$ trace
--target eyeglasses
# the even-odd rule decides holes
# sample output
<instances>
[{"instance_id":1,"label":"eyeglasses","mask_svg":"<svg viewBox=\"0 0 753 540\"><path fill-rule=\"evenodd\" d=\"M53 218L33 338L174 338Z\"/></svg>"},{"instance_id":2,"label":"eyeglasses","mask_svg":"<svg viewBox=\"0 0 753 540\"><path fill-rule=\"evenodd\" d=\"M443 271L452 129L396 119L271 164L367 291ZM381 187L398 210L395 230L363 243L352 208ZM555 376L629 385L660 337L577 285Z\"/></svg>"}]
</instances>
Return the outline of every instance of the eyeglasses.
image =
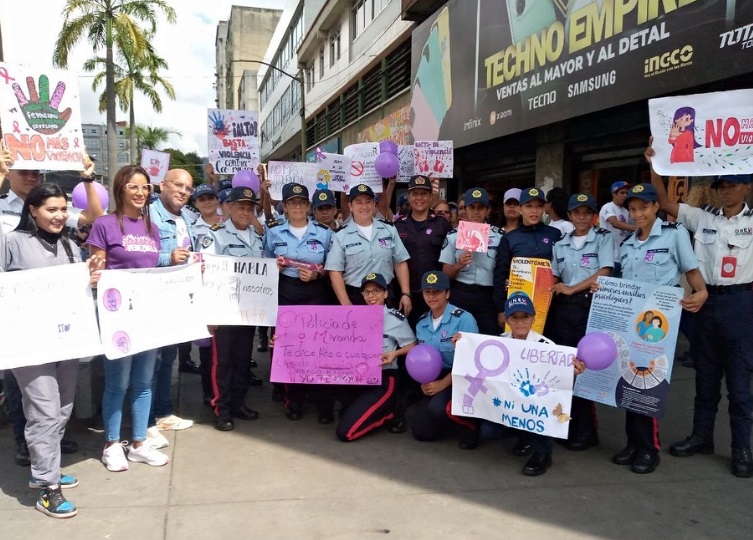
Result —
<instances>
[{"instance_id":1,"label":"eyeglasses","mask_svg":"<svg viewBox=\"0 0 753 540\"><path fill-rule=\"evenodd\" d=\"M126 190L132 193L144 192L149 193L152 191L153 186L150 184L144 184L126 183L125 186Z\"/></svg>"},{"instance_id":2,"label":"eyeglasses","mask_svg":"<svg viewBox=\"0 0 753 540\"><path fill-rule=\"evenodd\" d=\"M194 188L192 186L185 184L179 184L172 180L168 181L174 186L176 190L185 192L186 193L190 195L194 192Z\"/></svg>"},{"instance_id":3,"label":"eyeglasses","mask_svg":"<svg viewBox=\"0 0 753 540\"><path fill-rule=\"evenodd\" d=\"M365 289L361 292L363 296L377 296L384 291L381 289Z\"/></svg>"}]
</instances>

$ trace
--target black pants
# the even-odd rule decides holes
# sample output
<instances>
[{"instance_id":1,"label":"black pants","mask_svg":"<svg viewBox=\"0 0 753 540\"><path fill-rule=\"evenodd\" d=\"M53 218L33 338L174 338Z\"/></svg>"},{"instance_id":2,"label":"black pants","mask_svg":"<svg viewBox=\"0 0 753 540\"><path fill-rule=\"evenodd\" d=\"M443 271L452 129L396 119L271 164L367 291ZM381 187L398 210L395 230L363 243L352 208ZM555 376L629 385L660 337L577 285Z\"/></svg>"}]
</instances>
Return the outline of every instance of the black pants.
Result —
<instances>
[{"instance_id":1,"label":"black pants","mask_svg":"<svg viewBox=\"0 0 753 540\"><path fill-rule=\"evenodd\" d=\"M451 293L450 300L452 304L472 314L477 323L480 333L490 335L499 335L502 330L498 323L498 313L494 302L492 293L493 287L489 287L477 285L470 285L457 281L453 281L451 287Z\"/></svg>"},{"instance_id":2,"label":"black pants","mask_svg":"<svg viewBox=\"0 0 753 540\"><path fill-rule=\"evenodd\" d=\"M247 326L218 326L213 341L214 350L212 368L212 381L214 393L214 398L212 402L216 417L228 417L231 411L240 409L245 403L245 399L249 386L248 366L253 348L253 337Z\"/></svg>"},{"instance_id":3,"label":"black pants","mask_svg":"<svg viewBox=\"0 0 753 540\"><path fill-rule=\"evenodd\" d=\"M418 441L433 441L441 439L451 429L456 428L461 432L461 438L475 438L477 431L477 423L474 419L454 416L451 413L452 386L432 396L423 399L418 403L411 427L413 435Z\"/></svg>"},{"instance_id":4,"label":"black pants","mask_svg":"<svg viewBox=\"0 0 753 540\"><path fill-rule=\"evenodd\" d=\"M355 386L344 388L340 397L343 407L336 433L337 437L344 442L350 442L361 437L392 419L397 397L397 370L383 370L382 375L382 384L378 386Z\"/></svg>"},{"instance_id":5,"label":"black pants","mask_svg":"<svg viewBox=\"0 0 753 540\"><path fill-rule=\"evenodd\" d=\"M207 397L214 397L214 393L212 385L213 347L210 345L205 347L199 347L199 355L200 363L199 370L201 378L203 396Z\"/></svg>"},{"instance_id":6,"label":"black pants","mask_svg":"<svg viewBox=\"0 0 753 540\"><path fill-rule=\"evenodd\" d=\"M658 426L658 419L630 411L626 411L625 428L628 444L634 446L641 452L647 452L652 454L656 454L660 451L660 446Z\"/></svg>"}]
</instances>

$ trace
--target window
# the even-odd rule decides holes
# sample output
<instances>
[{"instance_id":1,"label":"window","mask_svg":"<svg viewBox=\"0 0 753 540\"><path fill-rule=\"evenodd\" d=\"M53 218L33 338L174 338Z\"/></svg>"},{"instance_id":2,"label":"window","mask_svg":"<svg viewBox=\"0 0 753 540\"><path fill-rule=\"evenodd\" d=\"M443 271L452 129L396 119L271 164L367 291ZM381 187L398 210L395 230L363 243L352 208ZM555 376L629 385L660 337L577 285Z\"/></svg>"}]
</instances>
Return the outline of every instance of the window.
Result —
<instances>
[{"instance_id":1,"label":"window","mask_svg":"<svg viewBox=\"0 0 753 540\"><path fill-rule=\"evenodd\" d=\"M341 52L340 39L340 30L330 36L330 67L333 67L336 61L339 60Z\"/></svg>"},{"instance_id":2,"label":"window","mask_svg":"<svg viewBox=\"0 0 753 540\"><path fill-rule=\"evenodd\" d=\"M364 30L377 16L391 0L354 0L351 15L351 22L353 39L359 36Z\"/></svg>"},{"instance_id":3,"label":"window","mask_svg":"<svg viewBox=\"0 0 753 540\"><path fill-rule=\"evenodd\" d=\"M314 78L315 71L313 61L306 69L306 87L308 93L313 89L315 83Z\"/></svg>"},{"instance_id":4,"label":"window","mask_svg":"<svg viewBox=\"0 0 753 540\"><path fill-rule=\"evenodd\" d=\"M319 75L320 81L324 76L324 61L325 63L324 54L324 47L322 47L319 52Z\"/></svg>"},{"instance_id":5,"label":"window","mask_svg":"<svg viewBox=\"0 0 753 540\"><path fill-rule=\"evenodd\" d=\"M122 152L118 154L118 163L127 163L130 161L130 157L128 153L124 152Z\"/></svg>"}]
</instances>

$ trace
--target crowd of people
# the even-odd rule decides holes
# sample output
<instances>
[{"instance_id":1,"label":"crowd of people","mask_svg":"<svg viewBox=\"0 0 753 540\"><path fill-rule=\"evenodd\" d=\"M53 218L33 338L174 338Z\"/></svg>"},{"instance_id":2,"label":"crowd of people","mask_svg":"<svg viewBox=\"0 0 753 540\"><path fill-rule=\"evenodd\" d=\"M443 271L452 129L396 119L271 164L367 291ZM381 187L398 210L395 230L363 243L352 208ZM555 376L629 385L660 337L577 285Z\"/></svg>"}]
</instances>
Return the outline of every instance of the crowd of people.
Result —
<instances>
[{"instance_id":1,"label":"crowd of people","mask_svg":"<svg viewBox=\"0 0 753 540\"><path fill-rule=\"evenodd\" d=\"M69 208L65 195L57 186L40 183L39 172L14 170L6 151L0 160L0 176L10 181L10 193L0 200L0 271L16 271L87 261L94 289L103 269L126 269L178 265L194 260L192 253L275 258L279 272L278 305L383 305L382 384L376 387L273 384L272 399L282 402L287 420L299 421L312 403L322 424L335 424L336 438L349 443L382 426L395 434L410 430L417 441L431 441L457 435L461 449L468 450L508 429L494 423L451 415L452 369L455 344L465 331L574 347L583 336L599 275L680 287L683 274L690 288L681 302L694 330L688 333L697 375L692 435L670 447L670 454L681 457L714 452L713 434L722 378L726 378L732 439L732 474L753 477L750 437L753 407L750 385L753 349L747 328L753 320L753 212L746 203L751 184L750 175L722 176L713 182L723 206L698 208L670 201L661 178L652 171L652 183L613 182L612 199L599 210L593 195L554 189L547 194L535 187L509 189L503 196L499 221L491 226L486 253L455 248L458 222L490 223L492 200L484 187L469 187L456 203L438 200L436 181L423 175L412 176L393 213L390 207L396 179L387 180L381 195L362 183L341 194L339 211L335 194L294 183L284 185L280 202L272 199L263 166L259 166L260 188L236 187L209 171L209 182L195 187L189 172L171 169L155 191L146 171L136 165L122 168L113 179L114 207L105 215L91 186L94 165L87 160L82 177L87 190L88 209L82 212ZM101 406L106 435L101 461L110 472L126 471L130 462L162 467L169 457L159 450L169 444L160 431L188 429L194 422L174 415L170 390L174 362L201 375L204 403L213 410L217 431L234 430L236 420L253 421L260 416L245 400L249 386L260 382L252 357L255 332L266 349L267 329L244 326L211 327L212 339L199 345L199 367L190 363L191 344L177 344L104 362L105 388ZM78 479L60 470L60 453L77 451L75 443L62 438L74 403L77 360L7 370L4 377L19 464L31 467L30 487L41 489L37 509L53 517L72 517L78 510L61 492L78 484ZM660 463L657 419L628 411L625 422L627 444L612 460L641 475L653 472ZM549 260L556 278L549 313L538 313L526 293L508 294L511 263L516 256ZM574 397L566 449L578 452L599 444L595 404ZM540 476L552 465L553 439L519 430L512 453L527 458L522 474ZM433 345L442 357L442 371L435 381L418 385L406 373L404 357L418 343ZM129 442L123 439L121 426L126 395L132 421ZM67 234L68 227L83 233L83 249ZM547 318L542 335L532 330L536 316ZM646 320L644 334L656 332L652 320ZM574 377L586 368L578 359L574 363ZM645 155L650 165L653 151L649 145ZM269 347L274 348L274 329L270 330ZM660 210L677 221L661 220Z\"/></svg>"}]
</instances>

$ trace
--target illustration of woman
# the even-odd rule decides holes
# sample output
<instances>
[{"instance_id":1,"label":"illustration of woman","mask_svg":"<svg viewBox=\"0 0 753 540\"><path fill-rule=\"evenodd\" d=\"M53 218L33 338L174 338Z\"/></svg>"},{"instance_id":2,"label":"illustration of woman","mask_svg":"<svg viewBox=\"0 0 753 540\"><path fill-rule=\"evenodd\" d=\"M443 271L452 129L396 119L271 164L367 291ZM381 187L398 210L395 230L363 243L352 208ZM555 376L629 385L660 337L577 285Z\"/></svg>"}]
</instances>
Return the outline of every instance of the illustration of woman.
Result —
<instances>
[{"instance_id":1,"label":"illustration of woman","mask_svg":"<svg viewBox=\"0 0 753 540\"><path fill-rule=\"evenodd\" d=\"M661 340L665 336L665 332L662 328L662 322L660 318L655 315L651 320L651 325L645 332L644 336L643 336L646 341L655 343Z\"/></svg>"},{"instance_id":2,"label":"illustration of woman","mask_svg":"<svg viewBox=\"0 0 753 540\"><path fill-rule=\"evenodd\" d=\"M702 146L695 141L694 134L696 113L692 107L680 107L675 113L673 117L673 123L670 130L668 143L673 146L670 156L670 163L682 163L694 161L694 148Z\"/></svg>"},{"instance_id":3,"label":"illustration of woman","mask_svg":"<svg viewBox=\"0 0 753 540\"><path fill-rule=\"evenodd\" d=\"M650 328L652 319L655 317L652 311L646 311L643 317L643 320L638 323L636 330L638 334L641 338L645 339L645 335L646 331Z\"/></svg>"}]
</instances>

